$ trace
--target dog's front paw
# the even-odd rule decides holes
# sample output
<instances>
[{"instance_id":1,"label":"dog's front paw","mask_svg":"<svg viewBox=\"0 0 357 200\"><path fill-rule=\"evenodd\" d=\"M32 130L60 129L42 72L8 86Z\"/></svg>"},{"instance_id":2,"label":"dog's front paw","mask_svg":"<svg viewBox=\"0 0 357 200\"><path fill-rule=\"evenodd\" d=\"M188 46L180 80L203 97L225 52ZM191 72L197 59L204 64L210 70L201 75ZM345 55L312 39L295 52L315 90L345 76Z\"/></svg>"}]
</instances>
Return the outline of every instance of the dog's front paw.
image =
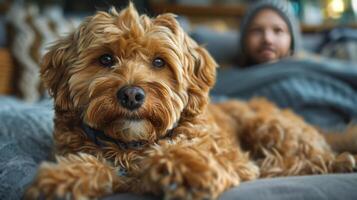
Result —
<instances>
[{"instance_id":1,"label":"dog's front paw","mask_svg":"<svg viewBox=\"0 0 357 200\"><path fill-rule=\"evenodd\" d=\"M43 184L47 181L37 181L39 182L33 184L28 188L27 189L24 195L24 199L27 200L45 200L49 199L54 200L66 200L75 199L70 192L67 192L63 190L59 192L59 188L64 187L60 185L57 185ZM80 199L89 199L84 197Z\"/></svg>"},{"instance_id":2,"label":"dog's front paw","mask_svg":"<svg viewBox=\"0 0 357 200\"><path fill-rule=\"evenodd\" d=\"M71 155L65 158L59 158L57 163L46 163L42 164L35 180L25 192L24 199L69 199L76 200L97 199L97 198L108 194L112 192L115 178L113 174L113 169L102 161L100 161L96 158L92 156L84 154L79 155Z\"/></svg>"},{"instance_id":3,"label":"dog's front paw","mask_svg":"<svg viewBox=\"0 0 357 200\"><path fill-rule=\"evenodd\" d=\"M219 183L219 175L217 170L208 163L207 158L202 155L200 155L196 152L192 152L184 150L177 149L162 156L158 156L151 159L147 173L145 174L147 182L144 184L149 184L152 189L149 190L158 191L164 195L164 199L172 199L179 200L177 199L187 200L194 199L203 200L216 199L220 193L224 184L225 183Z\"/></svg>"},{"instance_id":4,"label":"dog's front paw","mask_svg":"<svg viewBox=\"0 0 357 200\"><path fill-rule=\"evenodd\" d=\"M337 173L341 173L352 172L357 171L357 165L356 160L357 162L357 156L346 152L336 156L335 160L331 162L330 167L332 172Z\"/></svg>"},{"instance_id":5,"label":"dog's front paw","mask_svg":"<svg viewBox=\"0 0 357 200\"><path fill-rule=\"evenodd\" d=\"M62 173L57 173L57 176L55 171L47 170L42 169L40 173L36 179L27 189L24 195L24 199L33 200L42 200L53 199L58 200L81 199L90 199L85 195L81 193L78 189L74 188L74 185L72 181L66 181L64 174L60 175Z\"/></svg>"},{"instance_id":6,"label":"dog's front paw","mask_svg":"<svg viewBox=\"0 0 357 200\"><path fill-rule=\"evenodd\" d=\"M67 171L61 170L55 167L49 167L44 164L41 168L37 177L33 183L27 189L24 196L24 199L35 200L45 200L50 199L61 200L74 199L79 200L95 199L91 192L86 191L89 189L84 186L89 184L83 182L79 179L74 178L73 174L80 174L80 171Z\"/></svg>"}]
</instances>

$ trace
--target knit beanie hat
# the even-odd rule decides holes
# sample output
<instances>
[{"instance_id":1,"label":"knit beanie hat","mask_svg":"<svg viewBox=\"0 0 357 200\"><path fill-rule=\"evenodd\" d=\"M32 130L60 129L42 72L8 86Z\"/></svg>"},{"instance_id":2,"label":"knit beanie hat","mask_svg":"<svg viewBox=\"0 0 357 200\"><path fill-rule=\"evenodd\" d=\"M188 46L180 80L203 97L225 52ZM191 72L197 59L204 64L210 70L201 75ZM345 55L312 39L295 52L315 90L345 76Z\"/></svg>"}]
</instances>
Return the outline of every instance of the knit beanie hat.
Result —
<instances>
[{"instance_id":1,"label":"knit beanie hat","mask_svg":"<svg viewBox=\"0 0 357 200\"><path fill-rule=\"evenodd\" d=\"M293 8L291 4L286 0L258 0L251 4L241 22L240 27L239 51L241 58L239 59L247 59L245 53L245 39L249 25L255 16L260 10L268 8L273 10L277 12L283 19L286 23L289 29L291 36L292 40L291 49L291 53L294 54L299 51L301 47L301 43L300 39L301 37L299 24L294 14Z\"/></svg>"}]
</instances>

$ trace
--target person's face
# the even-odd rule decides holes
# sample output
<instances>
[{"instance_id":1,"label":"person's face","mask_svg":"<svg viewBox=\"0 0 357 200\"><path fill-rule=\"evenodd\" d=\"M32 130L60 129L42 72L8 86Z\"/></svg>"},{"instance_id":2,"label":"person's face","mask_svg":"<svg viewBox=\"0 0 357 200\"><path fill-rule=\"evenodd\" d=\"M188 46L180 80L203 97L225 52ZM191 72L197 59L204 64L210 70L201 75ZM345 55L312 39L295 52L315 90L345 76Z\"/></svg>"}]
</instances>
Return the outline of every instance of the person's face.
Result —
<instances>
[{"instance_id":1,"label":"person's face","mask_svg":"<svg viewBox=\"0 0 357 200\"><path fill-rule=\"evenodd\" d=\"M264 9L259 11L253 19L248 27L245 43L247 55L251 61L257 64L262 63L274 61L278 60L289 55L290 55L291 39L291 35L288 26L280 15L274 11L270 9Z\"/></svg>"}]
</instances>

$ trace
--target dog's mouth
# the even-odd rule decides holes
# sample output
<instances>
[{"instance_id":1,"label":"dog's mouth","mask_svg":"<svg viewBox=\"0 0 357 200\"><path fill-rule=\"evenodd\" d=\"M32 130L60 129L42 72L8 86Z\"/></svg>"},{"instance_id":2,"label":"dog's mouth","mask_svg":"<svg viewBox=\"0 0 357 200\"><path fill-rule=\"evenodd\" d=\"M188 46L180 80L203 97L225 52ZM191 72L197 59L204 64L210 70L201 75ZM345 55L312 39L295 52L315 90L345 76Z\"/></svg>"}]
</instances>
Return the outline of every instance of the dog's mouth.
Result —
<instances>
[{"instance_id":1,"label":"dog's mouth","mask_svg":"<svg viewBox=\"0 0 357 200\"><path fill-rule=\"evenodd\" d=\"M136 140L147 140L149 139L149 135L151 135L154 130L152 124L147 120L141 118L135 117L131 117L129 118L122 118L114 120L111 122L109 122L102 126L93 126L90 124L83 121L83 124L93 129L103 132L103 134L115 140L129 141Z\"/></svg>"},{"instance_id":2,"label":"dog's mouth","mask_svg":"<svg viewBox=\"0 0 357 200\"><path fill-rule=\"evenodd\" d=\"M109 95L111 96L99 96L90 100L89 104L83 112L83 122L92 128L103 132L107 136L115 140L119 140L124 142L137 141L154 141L166 134L167 130L172 128L174 122L169 120L173 117L172 110L168 109L165 103L158 100L154 101L147 95L145 99L149 102L143 103L139 108L130 108L131 104L126 105L122 105L115 96ZM131 95L130 90L127 95Z\"/></svg>"}]
</instances>

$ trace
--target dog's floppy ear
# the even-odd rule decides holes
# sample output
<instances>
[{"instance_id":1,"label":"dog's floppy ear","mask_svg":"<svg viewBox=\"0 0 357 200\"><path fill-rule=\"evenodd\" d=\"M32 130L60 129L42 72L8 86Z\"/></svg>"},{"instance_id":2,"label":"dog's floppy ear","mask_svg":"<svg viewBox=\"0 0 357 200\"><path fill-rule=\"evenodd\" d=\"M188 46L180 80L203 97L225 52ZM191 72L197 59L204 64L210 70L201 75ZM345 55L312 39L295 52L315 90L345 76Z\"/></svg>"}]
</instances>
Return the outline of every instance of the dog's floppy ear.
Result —
<instances>
[{"instance_id":1,"label":"dog's floppy ear","mask_svg":"<svg viewBox=\"0 0 357 200\"><path fill-rule=\"evenodd\" d=\"M54 98L56 106L60 106L61 108L66 110L71 108L72 104L69 98L69 93L68 78L69 80L67 65L71 63L76 54L74 44L74 33L64 38L58 40L49 50L44 56L42 60L41 67L41 77L44 83L48 89L50 95Z\"/></svg>"},{"instance_id":2,"label":"dog's floppy ear","mask_svg":"<svg viewBox=\"0 0 357 200\"><path fill-rule=\"evenodd\" d=\"M213 86L215 82L216 73L216 69L217 65L215 61L206 49L200 46L187 35L185 34L184 44L186 45L189 53L188 57L187 75L187 79L189 83L188 90L188 103L183 113L188 116L195 116L201 113L205 108L209 102L209 91Z\"/></svg>"},{"instance_id":3,"label":"dog's floppy ear","mask_svg":"<svg viewBox=\"0 0 357 200\"><path fill-rule=\"evenodd\" d=\"M175 18L175 15L168 13L167 14L159 15L154 21L155 24L167 27L176 37L178 43L183 45L182 49L184 53L184 75L188 83L188 102L182 114L187 117L192 117L202 113L208 103L209 99L208 95L211 88L215 82L216 70L217 64L208 52L207 50L200 46L191 38L188 35L181 27Z\"/></svg>"}]
</instances>

